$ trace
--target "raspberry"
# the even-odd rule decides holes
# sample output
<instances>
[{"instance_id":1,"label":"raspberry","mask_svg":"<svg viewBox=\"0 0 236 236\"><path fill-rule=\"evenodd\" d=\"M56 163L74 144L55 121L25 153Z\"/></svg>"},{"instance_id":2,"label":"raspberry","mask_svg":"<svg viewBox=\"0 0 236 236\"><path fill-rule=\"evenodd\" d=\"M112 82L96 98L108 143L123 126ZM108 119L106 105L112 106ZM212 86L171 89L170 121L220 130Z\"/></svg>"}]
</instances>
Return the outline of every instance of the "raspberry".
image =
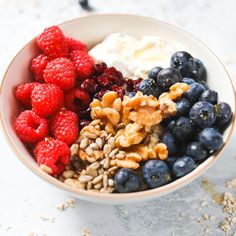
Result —
<instances>
[{"instance_id":1,"label":"raspberry","mask_svg":"<svg viewBox=\"0 0 236 236\"><path fill-rule=\"evenodd\" d=\"M33 110L40 116L45 116L50 115L57 111L62 107L64 98L62 90L56 85L52 84L40 84L33 89L31 97Z\"/></svg>"},{"instance_id":2,"label":"raspberry","mask_svg":"<svg viewBox=\"0 0 236 236\"><path fill-rule=\"evenodd\" d=\"M120 86L124 84L124 81L123 76L121 72L116 70L114 67L108 67L110 68L106 68L104 71L103 75L107 76L108 78L109 76L109 80L116 84Z\"/></svg>"},{"instance_id":3,"label":"raspberry","mask_svg":"<svg viewBox=\"0 0 236 236\"><path fill-rule=\"evenodd\" d=\"M82 110L86 110L88 107L90 103L90 97L88 93L82 89L80 88L74 88L66 93L65 98L65 107L69 110L76 112L78 112Z\"/></svg>"},{"instance_id":4,"label":"raspberry","mask_svg":"<svg viewBox=\"0 0 236 236\"><path fill-rule=\"evenodd\" d=\"M61 88L63 90L67 90L72 88L75 86L75 82L76 76L74 64L68 59L66 58L57 58L48 63L44 71L44 79L46 83L50 83L55 84Z\"/></svg>"},{"instance_id":5,"label":"raspberry","mask_svg":"<svg viewBox=\"0 0 236 236\"><path fill-rule=\"evenodd\" d=\"M45 165L51 169L51 174L56 175L60 174L65 168L66 165L70 164L70 150L66 143L62 141L53 139L54 138L47 138L43 141L39 142L36 146L34 150L35 157L39 166L44 165Z\"/></svg>"},{"instance_id":6,"label":"raspberry","mask_svg":"<svg viewBox=\"0 0 236 236\"><path fill-rule=\"evenodd\" d=\"M95 94L94 98L101 100L101 99L106 92L107 92L109 91L105 89L101 89L97 94Z\"/></svg>"},{"instance_id":7,"label":"raspberry","mask_svg":"<svg viewBox=\"0 0 236 236\"><path fill-rule=\"evenodd\" d=\"M35 80L39 82L44 82L43 73L43 72L47 65L49 61L46 55L42 54L41 54L36 57L32 59L31 64L31 71L33 72Z\"/></svg>"},{"instance_id":8,"label":"raspberry","mask_svg":"<svg viewBox=\"0 0 236 236\"><path fill-rule=\"evenodd\" d=\"M80 120L80 129L84 128L84 127L89 125L91 122L92 121L86 120Z\"/></svg>"},{"instance_id":9,"label":"raspberry","mask_svg":"<svg viewBox=\"0 0 236 236\"><path fill-rule=\"evenodd\" d=\"M107 68L107 67L106 63L102 62L100 63L98 63L93 66L93 69L94 71L92 76L95 77L97 77L103 74L105 69Z\"/></svg>"},{"instance_id":10,"label":"raspberry","mask_svg":"<svg viewBox=\"0 0 236 236\"><path fill-rule=\"evenodd\" d=\"M67 44L68 48L68 52L70 53L75 50L78 50L87 52L88 50L86 44L85 44L78 40L68 37L66 37Z\"/></svg>"},{"instance_id":11,"label":"raspberry","mask_svg":"<svg viewBox=\"0 0 236 236\"><path fill-rule=\"evenodd\" d=\"M125 92L124 88L120 87L122 86L112 85L114 86L111 86L110 90L113 91L117 92L118 97L122 99L125 94Z\"/></svg>"},{"instance_id":12,"label":"raspberry","mask_svg":"<svg viewBox=\"0 0 236 236\"><path fill-rule=\"evenodd\" d=\"M48 56L50 60L52 60L59 57L66 57L68 53L67 41L63 33L59 27L57 26L51 26L53 27L46 28L37 38L37 43L39 47L43 52L45 54Z\"/></svg>"},{"instance_id":13,"label":"raspberry","mask_svg":"<svg viewBox=\"0 0 236 236\"><path fill-rule=\"evenodd\" d=\"M75 142L76 139L78 135L78 119L77 115L73 112L71 111L63 110L59 112L50 119L51 131L55 139L60 140L64 142L69 145L70 145Z\"/></svg>"},{"instance_id":14,"label":"raspberry","mask_svg":"<svg viewBox=\"0 0 236 236\"><path fill-rule=\"evenodd\" d=\"M74 50L71 54L71 58L74 63L76 69L77 77L78 75L79 79L83 79L82 80L87 78L92 74L93 70L94 61L92 57L86 52L77 50Z\"/></svg>"},{"instance_id":15,"label":"raspberry","mask_svg":"<svg viewBox=\"0 0 236 236\"><path fill-rule=\"evenodd\" d=\"M34 112L30 110L24 110L26 111L21 112L19 116L16 118L15 125L15 129L18 136L22 141L29 143L35 143L42 140L43 138L47 136L48 130L48 124L46 119L40 117Z\"/></svg>"},{"instance_id":16,"label":"raspberry","mask_svg":"<svg viewBox=\"0 0 236 236\"><path fill-rule=\"evenodd\" d=\"M92 79L87 79L81 83L81 88L88 92L88 93L93 94L98 90L98 86L94 80Z\"/></svg>"},{"instance_id":17,"label":"raspberry","mask_svg":"<svg viewBox=\"0 0 236 236\"><path fill-rule=\"evenodd\" d=\"M23 106L27 108L31 108L31 96L33 89L37 86L41 84L37 82L32 82L30 83L22 84L18 86L16 90L15 95L17 99Z\"/></svg>"}]
</instances>

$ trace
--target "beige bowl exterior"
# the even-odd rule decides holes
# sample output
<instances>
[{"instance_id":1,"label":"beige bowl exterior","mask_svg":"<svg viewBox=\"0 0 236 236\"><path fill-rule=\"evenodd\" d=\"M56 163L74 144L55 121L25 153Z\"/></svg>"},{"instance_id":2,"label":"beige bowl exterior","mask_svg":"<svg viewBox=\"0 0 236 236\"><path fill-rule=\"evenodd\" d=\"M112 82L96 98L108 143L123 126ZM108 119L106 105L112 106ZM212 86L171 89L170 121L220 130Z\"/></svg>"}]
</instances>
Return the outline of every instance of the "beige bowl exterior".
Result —
<instances>
[{"instance_id":1,"label":"beige bowl exterior","mask_svg":"<svg viewBox=\"0 0 236 236\"><path fill-rule=\"evenodd\" d=\"M212 165L220 155L221 151L228 142L233 132L235 120L234 119L224 134L225 145L217 152L200 165L193 171L187 175L167 185L151 190L140 192L124 194L115 194L95 193L73 189L43 172L38 166L28 151L16 135L14 129L14 122L15 118L19 113L19 108L16 100L14 96L15 87L19 84L27 81L32 77L29 67L31 59L39 53L34 38L17 54L9 66L2 81L0 99L0 106L2 127L7 140L10 146L20 160L34 173L52 185L65 191L77 198L99 203L110 204L117 204L130 203L152 199L175 190L189 183L198 177ZM145 35L154 35L170 39L186 46L186 50L203 61L207 69L208 77L208 83L211 89L218 91L220 100L229 103L235 114L235 95L231 80L220 61L209 49L193 36L176 27L154 19L134 15L116 14L106 14L104 15L92 15L72 20L59 25L66 35L77 38L87 43L91 46L100 41L106 36L113 32L122 32L130 34L137 37Z\"/></svg>"}]
</instances>

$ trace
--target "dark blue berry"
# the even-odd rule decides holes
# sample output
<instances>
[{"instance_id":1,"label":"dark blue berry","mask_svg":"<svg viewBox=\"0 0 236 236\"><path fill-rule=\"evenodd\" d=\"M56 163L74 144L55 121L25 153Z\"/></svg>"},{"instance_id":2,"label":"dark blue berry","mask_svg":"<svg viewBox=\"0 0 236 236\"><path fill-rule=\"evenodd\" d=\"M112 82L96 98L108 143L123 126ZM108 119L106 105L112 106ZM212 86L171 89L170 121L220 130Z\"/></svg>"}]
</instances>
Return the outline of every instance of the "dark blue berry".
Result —
<instances>
[{"instance_id":1,"label":"dark blue berry","mask_svg":"<svg viewBox=\"0 0 236 236\"><path fill-rule=\"evenodd\" d=\"M178 70L177 70L173 68L165 68L160 71L157 77L157 85L162 89L165 91L166 91L174 84L178 82L182 82L182 77Z\"/></svg>"},{"instance_id":2,"label":"dark blue berry","mask_svg":"<svg viewBox=\"0 0 236 236\"><path fill-rule=\"evenodd\" d=\"M176 121L177 120L173 120L171 116L170 119L172 119L169 123L167 127L167 130L171 132L172 132L173 129L175 125Z\"/></svg>"},{"instance_id":3,"label":"dark blue berry","mask_svg":"<svg viewBox=\"0 0 236 236\"><path fill-rule=\"evenodd\" d=\"M215 125L219 127L222 127L226 125L230 120L232 116L232 111L230 105L224 102L220 102L220 103L215 105L216 115L217 115Z\"/></svg>"},{"instance_id":4,"label":"dark blue berry","mask_svg":"<svg viewBox=\"0 0 236 236\"><path fill-rule=\"evenodd\" d=\"M189 89L183 94L183 98L184 97L192 103L190 104L193 104L198 101L198 100L201 95L205 90L204 86L200 84L195 82L196 83L193 83L189 85Z\"/></svg>"},{"instance_id":5,"label":"dark blue berry","mask_svg":"<svg viewBox=\"0 0 236 236\"><path fill-rule=\"evenodd\" d=\"M194 142L190 143L187 147L186 151L186 155L187 155L191 157L196 161L202 161L208 157L209 155L208 151L206 150L200 142Z\"/></svg>"},{"instance_id":6,"label":"dark blue berry","mask_svg":"<svg viewBox=\"0 0 236 236\"><path fill-rule=\"evenodd\" d=\"M173 168L172 167L174 163L178 158L177 157L169 156L165 161L169 167L169 168Z\"/></svg>"},{"instance_id":7,"label":"dark blue berry","mask_svg":"<svg viewBox=\"0 0 236 236\"><path fill-rule=\"evenodd\" d=\"M191 78L185 78L187 77L183 78L183 81L181 82L188 84L189 85L196 82L195 81L195 80Z\"/></svg>"},{"instance_id":8,"label":"dark blue berry","mask_svg":"<svg viewBox=\"0 0 236 236\"><path fill-rule=\"evenodd\" d=\"M202 84L206 90L209 90L209 87L206 81L200 80L199 79L198 83Z\"/></svg>"},{"instance_id":9,"label":"dark blue berry","mask_svg":"<svg viewBox=\"0 0 236 236\"><path fill-rule=\"evenodd\" d=\"M138 86L138 90L142 92L145 95L152 95L158 98L160 94L160 90L159 90L157 85L155 81L152 79L146 79L142 81Z\"/></svg>"},{"instance_id":10,"label":"dark blue berry","mask_svg":"<svg viewBox=\"0 0 236 236\"><path fill-rule=\"evenodd\" d=\"M195 162L191 157L187 156L184 156L179 158L174 162L172 170L175 177L175 178L179 178L186 175L187 174L193 170L196 166Z\"/></svg>"},{"instance_id":11,"label":"dark blue berry","mask_svg":"<svg viewBox=\"0 0 236 236\"><path fill-rule=\"evenodd\" d=\"M168 166L167 165L164 161L158 160L148 160L143 167L142 174L143 172L143 178L149 188L154 188L162 186L170 182L171 178Z\"/></svg>"},{"instance_id":12,"label":"dark blue berry","mask_svg":"<svg viewBox=\"0 0 236 236\"><path fill-rule=\"evenodd\" d=\"M168 151L168 155L171 156L176 154L177 152L177 145L174 137L170 132L166 132L162 137L162 143L166 144Z\"/></svg>"},{"instance_id":13,"label":"dark blue berry","mask_svg":"<svg viewBox=\"0 0 236 236\"><path fill-rule=\"evenodd\" d=\"M134 171L130 169L124 168L122 168L116 173L114 179L115 189L120 193L125 193L139 191L141 187L141 179L139 175Z\"/></svg>"},{"instance_id":14,"label":"dark blue berry","mask_svg":"<svg viewBox=\"0 0 236 236\"><path fill-rule=\"evenodd\" d=\"M155 66L157 67L152 68L149 73L148 76L150 79L155 79L153 80L157 81L157 77L159 73L163 68L161 67Z\"/></svg>"},{"instance_id":15,"label":"dark blue berry","mask_svg":"<svg viewBox=\"0 0 236 236\"><path fill-rule=\"evenodd\" d=\"M218 93L215 91L211 90L207 90L203 92L199 98L199 101L205 101L210 103L214 105L215 104L218 102Z\"/></svg>"},{"instance_id":16,"label":"dark blue berry","mask_svg":"<svg viewBox=\"0 0 236 236\"><path fill-rule=\"evenodd\" d=\"M181 117L177 120L176 120L174 124L173 124L171 128L170 126L171 132L178 141L184 142L191 141L195 135L196 130L195 125L193 121L186 117Z\"/></svg>"},{"instance_id":17,"label":"dark blue berry","mask_svg":"<svg viewBox=\"0 0 236 236\"><path fill-rule=\"evenodd\" d=\"M136 92L126 92L126 94L125 95L130 97L134 97L136 94Z\"/></svg>"},{"instance_id":18,"label":"dark blue berry","mask_svg":"<svg viewBox=\"0 0 236 236\"><path fill-rule=\"evenodd\" d=\"M200 128L205 128L209 127L214 124L214 123L216 119L216 114L214 106L211 103L203 101L202 101L195 103L192 107L189 113L189 118L193 120Z\"/></svg>"},{"instance_id":19,"label":"dark blue berry","mask_svg":"<svg viewBox=\"0 0 236 236\"><path fill-rule=\"evenodd\" d=\"M179 98L179 99L175 101L176 110L177 110L175 117L180 118L178 117L184 116L188 116L191 106L190 102L185 98Z\"/></svg>"},{"instance_id":20,"label":"dark blue berry","mask_svg":"<svg viewBox=\"0 0 236 236\"><path fill-rule=\"evenodd\" d=\"M219 149L220 149L223 144L223 138L219 131L213 128L206 128L200 132L198 136L199 141L207 150L211 151L215 151Z\"/></svg>"},{"instance_id":21,"label":"dark blue berry","mask_svg":"<svg viewBox=\"0 0 236 236\"><path fill-rule=\"evenodd\" d=\"M204 65L201 60L200 60L196 58L194 58L193 61L194 62L193 65L192 69L189 73L189 76L195 80L198 81L203 80L201 81L206 81L206 70Z\"/></svg>"}]
</instances>

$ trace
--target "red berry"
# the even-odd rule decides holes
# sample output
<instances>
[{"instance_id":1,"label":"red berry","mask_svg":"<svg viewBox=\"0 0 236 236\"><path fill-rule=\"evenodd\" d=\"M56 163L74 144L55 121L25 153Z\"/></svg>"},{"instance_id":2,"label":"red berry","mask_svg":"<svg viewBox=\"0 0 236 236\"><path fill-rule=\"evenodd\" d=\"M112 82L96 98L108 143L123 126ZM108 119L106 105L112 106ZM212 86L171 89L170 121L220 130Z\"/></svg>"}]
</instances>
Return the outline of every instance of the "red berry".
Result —
<instances>
[{"instance_id":1,"label":"red berry","mask_svg":"<svg viewBox=\"0 0 236 236\"><path fill-rule=\"evenodd\" d=\"M93 75L95 77L97 77L103 74L104 72L104 71L107 67L106 63L102 62L100 63L98 63L93 66L94 69L92 70L94 70Z\"/></svg>"},{"instance_id":2,"label":"red berry","mask_svg":"<svg viewBox=\"0 0 236 236\"><path fill-rule=\"evenodd\" d=\"M79 79L83 79L90 78L88 77L92 74L93 70L94 61L92 57L86 52L77 50L74 50L71 54L71 58L74 63L76 70L77 75Z\"/></svg>"},{"instance_id":3,"label":"red berry","mask_svg":"<svg viewBox=\"0 0 236 236\"><path fill-rule=\"evenodd\" d=\"M138 78L138 79L133 80L133 91L136 92L137 92L138 88L138 86L142 81L143 79L142 78Z\"/></svg>"},{"instance_id":4,"label":"red berry","mask_svg":"<svg viewBox=\"0 0 236 236\"><path fill-rule=\"evenodd\" d=\"M48 63L44 71L44 79L46 83L56 84L58 86L63 90L67 90L72 88L75 86L75 82L76 76L74 64L69 59L65 58L57 58Z\"/></svg>"},{"instance_id":5,"label":"red berry","mask_svg":"<svg viewBox=\"0 0 236 236\"><path fill-rule=\"evenodd\" d=\"M62 107L64 98L62 90L56 85L52 84L40 84L33 89L31 97L32 99L32 106L34 111L40 116L47 116L52 114L59 110Z\"/></svg>"},{"instance_id":6,"label":"red berry","mask_svg":"<svg viewBox=\"0 0 236 236\"><path fill-rule=\"evenodd\" d=\"M60 57L66 57L68 54L68 50L66 38L61 30L58 26L51 26L53 27L46 28L37 38L37 43L39 47L43 52L45 54L48 56L50 60Z\"/></svg>"},{"instance_id":7,"label":"red berry","mask_svg":"<svg viewBox=\"0 0 236 236\"><path fill-rule=\"evenodd\" d=\"M124 84L124 81L123 76L121 72L116 70L114 67L108 67L110 68L106 68L104 71L103 75L104 75L108 76L111 81L116 84L120 86Z\"/></svg>"},{"instance_id":8,"label":"red berry","mask_svg":"<svg viewBox=\"0 0 236 236\"><path fill-rule=\"evenodd\" d=\"M80 120L79 124L80 122L80 129L84 128L84 127L89 125L91 122L92 121L86 120Z\"/></svg>"},{"instance_id":9,"label":"red berry","mask_svg":"<svg viewBox=\"0 0 236 236\"><path fill-rule=\"evenodd\" d=\"M42 54L41 54L36 57L32 59L31 66L31 71L33 72L35 80L40 82L44 82L43 73L44 69L45 69L49 61L46 55Z\"/></svg>"},{"instance_id":10,"label":"red berry","mask_svg":"<svg viewBox=\"0 0 236 236\"><path fill-rule=\"evenodd\" d=\"M88 50L86 44L85 44L82 42L78 40L74 39L70 37L66 37L67 44L68 48L68 52L70 53L75 50L78 50L87 52Z\"/></svg>"},{"instance_id":11,"label":"red berry","mask_svg":"<svg viewBox=\"0 0 236 236\"><path fill-rule=\"evenodd\" d=\"M51 168L51 174L56 175L60 174L65 168L66 165L70 164L70 150L66 143L62 142L64 141L56 140L51 138L47 138L43 141L39 142L36 146L34 150L35 157L39 166L44 165L50 168L49 171Z\"/></svg>"},{"instance_id":12,"label":"red berry","mask_svg":"<svg viewBox=\"0 0 236 236\"><path fill-rule=\"evenodd\" d=\"M112 82L109 76L103 74L103 75L100 76L96 79L99 85L104 88L109 88L112 84Z\"/></svg>"},{"instance_id":13,"label":"red berry","mask_svg":"<svg viewBox=\"0 0 236 236\"><path fill-rule=\"evenodd\" d=\"M40 117L34 112L30 110L24 110L26 111L21 112L19 116L16 118L15 125L15 129L18 136L22 141L30 143L40 142L43 138L47 136L48 132L48 124L46 119Z\"/></svg>"},{"instance_id":14,"label":"red berry","mask_svg":"<svg viewBox=\"0 0 236 236\"><path fill-rule=\"evenodd\" d=\"M54 138L62 141L69 145L70 145L75 142L76 139L78 135L78 118L76 114L74 112L65 110L62 110L56 114L50 119L51 131Z\"/></svg>"},{"instance_id":15,"label":"red berry","mask_svg":"<svg viewBox=\"0 0 236 236\"><path fill-rule=\"evenodd\" d=\"M118 97L122 99L125 94L125 92L124 88L120 87L122 86L112 85L114 86L111 86L110 90L113 91L117 92Z\"/></svg>"},{"instance_id":16,"label":"red berry","mask_svg":"<svg viewBox=\"0 0 236 236\"><path fill-rule=\"evenodd\" d=\"M143 79L141 78L139 78L134 80L127 78L125 78L126 88L127 91L132 92L137 92L138 88L138 86Z\"/></svg>"},{"instance_id":17,"label":"red berry","mask_svg":"<svg viewBox=\"0 0 236 236\"><path fill-rule=\"evenodd\" d=\"M21 104L27 108L31 108L31 96L33 89L37 86L41 84L37 82L34 82L30 83L22 84L17 87L16 92L15 94L17 99Z\"/></svg>"},{"instance_id":18,"label":"red berry","mask_svg":"<svg viewBox=\"0 0 236 236\"><path fill-rule=\"evenodd\" d=\"M76 112L87 109L90 103L90 99L91 100L89 95L87 92L80 88L75 88L69 91L65 94L65 107L69 110Z\"/></svg>"},{"instance_id":19,"label":"red berry","mask_svg":"<svg viewBox=\"0 0 236 236\"><path fill-rule=\"evenodd\" d=\"M106 92L110 92L106 89L101 89L97 94L96 93L94 97L97 99L101 100L101 99Z\"/></svg>"},{"instance_id":20,"label":"red berry","mask_svg":"<svg viewBox=\"0 0 236 236\"><path fill-rule=\"evenodd\" d=\"M88 79L84 80L81 84L81 88L88 92L89 93L93 94L98 90L98 86L94 80L92 79Z\"/></svg>"}]
</instances>

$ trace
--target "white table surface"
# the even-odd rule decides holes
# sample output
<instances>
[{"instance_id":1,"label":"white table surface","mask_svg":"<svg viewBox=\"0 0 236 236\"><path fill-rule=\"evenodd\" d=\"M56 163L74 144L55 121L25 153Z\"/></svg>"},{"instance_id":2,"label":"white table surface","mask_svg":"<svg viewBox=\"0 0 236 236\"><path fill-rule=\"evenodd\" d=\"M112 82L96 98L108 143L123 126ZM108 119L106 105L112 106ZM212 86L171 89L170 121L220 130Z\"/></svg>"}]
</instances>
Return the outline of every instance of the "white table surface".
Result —
<instances>
[{"instance_id":1,"label":"white table surface","mask_svg":"<svg viewBox=\"0 0 236 236\"><path fill-rule=\"evenodd\" d=\"M67 200L69 196L57 189L53 188L31 173L15 156L4 139L2 132L0 132L0 232L0 236L26 236L33 232L37 235L62 236L76 236L81 235L81 230L89 228L93 236L119 236L123 235L138 236L193 236L204 235L204 229L209 226L210 232L206 235L216 236L225 234L216 226L226 215L222 213L221 207L212 203L212 198L201 188L201 181L204 177L216 184L216 189L221 192L225 191L225 180L236 178L236 150L235 146L236 138L235 132L229 144L225 149L219 161L202 176L189 185L167 196L148 202L130 205L111 206L95 204L79 200L75 208L70 208L63 212L57 210L57 205ZM151 16L182 27L192 33L206 43L224 62L233 78L236 74L236 16L235 12L236 6L235 0L224 1L220 0L197 0L193 1L185 0L174 1L170 0L128 0L124 1L112 0L90 0L97 13L112 12L123 12ZM0 74L1 78L12 58L21 47L45 27L87 14L78 7L77 0L33 0L29 1L13 0L0 0L0 26L1 30L0 43ZM204 222L203 227L194 220L204 213L217 216L215 222ZM196 211L202 199L206 199L209 205L200 212ZM236 230L235 225L228 234L232 235ZM178 216L181 212L187 215L183 217ZM48 217L50 220L43 220L42 217ZM235 189L229 191L235 194Z\"/></svg>"}]
</instances>

